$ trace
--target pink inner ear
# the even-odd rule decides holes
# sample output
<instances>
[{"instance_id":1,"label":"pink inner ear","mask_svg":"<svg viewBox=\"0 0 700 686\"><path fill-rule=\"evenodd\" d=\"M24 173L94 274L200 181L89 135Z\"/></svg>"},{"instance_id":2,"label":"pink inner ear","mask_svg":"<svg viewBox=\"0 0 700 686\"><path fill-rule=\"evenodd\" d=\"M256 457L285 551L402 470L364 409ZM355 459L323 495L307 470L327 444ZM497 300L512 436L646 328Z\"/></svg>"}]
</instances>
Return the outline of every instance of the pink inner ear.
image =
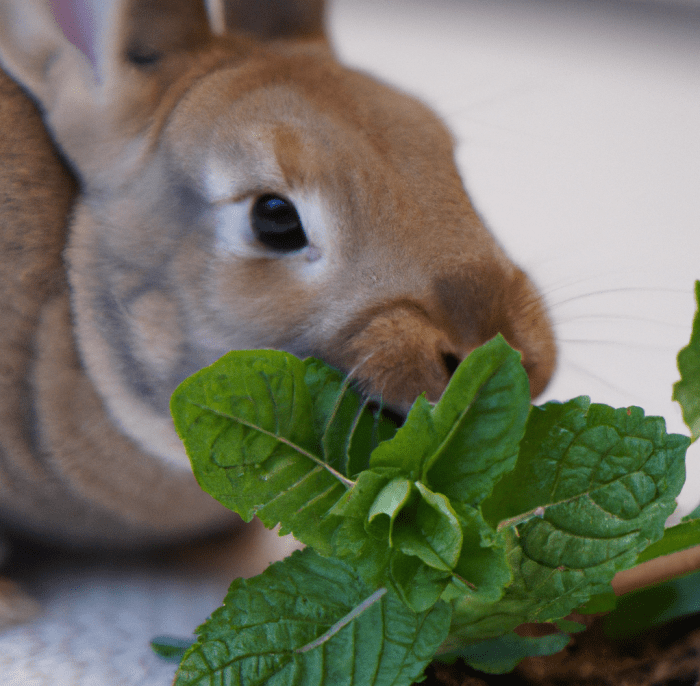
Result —
<instances>
[{"instance_id":1,"label":"pink inner ear","mask_svg":"<svg viewBox=\"0 0 700 686\"><path fill-rule=\"evenodd\" d=\"M54 16L57 22L62 29L67 39L87 56L94 65L95 61L95 15L92 0L50 0Z\"/></svg>"}]
</instances>

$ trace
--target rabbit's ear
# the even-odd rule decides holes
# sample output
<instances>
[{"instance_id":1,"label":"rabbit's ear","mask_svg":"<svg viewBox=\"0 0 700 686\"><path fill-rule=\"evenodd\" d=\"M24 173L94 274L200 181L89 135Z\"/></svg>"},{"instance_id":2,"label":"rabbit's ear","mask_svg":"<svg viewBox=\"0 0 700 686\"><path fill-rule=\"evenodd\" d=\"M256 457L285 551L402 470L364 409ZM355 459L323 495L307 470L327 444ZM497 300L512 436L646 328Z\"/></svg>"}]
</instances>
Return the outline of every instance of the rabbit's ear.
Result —
<instances>
[{"instance_id":1,"label":"rabbit's ear","mask_svg":"<svg viewBox=\"0 0 700 686\"><path fill-rule=\"evenodd\" d=\"M208 45L214 36L206 6L206 0L117 0L117 10L113 20L116 29L111 37L111 57L118 65L121 60L137 67L157 67L159 63L174 55L186 52L191 54Z\"/></svg>"},{"instance_id":2,"label":"rabbit's ear","mask_svg":"<svg viewBox=\"0 0 700 686\"><path fill-rule=\"evenodd\" d=\"M0 5L0 65L36 99L45 111L55 108L63 93L68 91L85 104L89 97L88 92L92 90L94 75L89 61L84 54L67 40L60 26L54 18L53 8L49 0L4 0ZM62 16L66 16L68 2L62 8Z\"/></svg>"},{"instance_id":3,"label":"rabbit's ear","mask_svg":"<svg viewBox=\"0 0 700 686\"><path fill-rule=\"evenodd\" d=\"M128 164L125 149L133 161L140 154L138 142L168 86L194 63L193 56L207 49L215 39L203 0L115 0L108 10L90 0L1 0L0 5L0 65L33 95L43 110L46 124L83 181L94 181L105 168Z\"/></svg>"},{"instance_id":4,"label":"rabbit's ear","mask_svg":"<svg viewBox=\"0 0 700 686\"><path fill-rule=\"evenodd\" d=\"M79 150L89 148L95 141L94 131L84 123L99 120L99 80L90 59L66 38L54 15L54 8L49 0L1 0L0 5L0 66L32 95L42 110L47 127L79 172ZM64 20L70 2L60 8ZM71 145L72 141L80 142L78 149Z\"/></svg>"},{"instance_id":5,"label":"rabbit's ear","mask_svg":"<svg viewBox=\"0 0 700 686\"><path fill-rule=\"evenodd\" d=\"M243 31L248 32L263 40L278 39L295 39L310 40L325 39L325 0L207 0L206 4L215 29L219 33L226 31Z\"/></svg>"},{"instance_id":6,"label":"rabbit's ear","mask_svg":"<svg viewBox=\"0 0 700 686\"><path fill-rule=\"evenodd\" d=\"M54 18L61 28L66 38L75 46L93 63L95 62L95 42L97 35L97 22L102 14L102 4L95 5L92 0L50 0Z\"/></svg>"}]
</instances>

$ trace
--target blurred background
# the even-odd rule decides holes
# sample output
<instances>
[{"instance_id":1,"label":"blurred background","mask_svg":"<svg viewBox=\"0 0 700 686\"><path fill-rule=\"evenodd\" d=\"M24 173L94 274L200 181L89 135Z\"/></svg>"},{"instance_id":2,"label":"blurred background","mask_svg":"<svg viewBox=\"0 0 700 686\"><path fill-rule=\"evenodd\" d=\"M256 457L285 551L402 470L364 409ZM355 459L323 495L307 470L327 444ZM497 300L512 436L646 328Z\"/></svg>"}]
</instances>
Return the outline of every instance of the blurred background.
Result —
<instances>
[{"instance_id":1,"label":"blurred background","mask_svg":"<svg viewBox=\"0 0 700 686\"><path fill-rule=\"evenodd\" d=\"M666 418L669 430L687 433L670 393L677 376L676 352L688 342L694 309L693 284L700 276L700 2L522 0L332 0L329 18L331 34L341 58L424 99L441 114L456 135L458 163L477 209L513 258L532 275L549 302L560 342L559 369L541 402L583 395L617 406L637 405ZM175 668L153 657L147 642L158 633L186 637L221 601L231 577L168 565L156 568L123 562L92 567L71 564L37 573L30 587L46 608L38 622L0 634L0 685L163 686L171 683ZM240 541L240 575L255 574L290 548L269 532L262 543L252 535ZM700 502L700 448L695 445L688 453L688 478L676 519Z\"/></svg>"}]
</instances>

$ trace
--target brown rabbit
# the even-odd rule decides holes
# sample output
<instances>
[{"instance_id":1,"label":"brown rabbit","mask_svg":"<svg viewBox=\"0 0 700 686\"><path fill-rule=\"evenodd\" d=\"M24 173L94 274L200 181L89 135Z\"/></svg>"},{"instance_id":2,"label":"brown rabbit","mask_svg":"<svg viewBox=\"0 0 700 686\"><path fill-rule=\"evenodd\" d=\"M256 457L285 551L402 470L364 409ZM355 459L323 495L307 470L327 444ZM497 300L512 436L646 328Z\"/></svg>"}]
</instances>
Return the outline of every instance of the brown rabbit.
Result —
<instances>
[{"instance_id":1,"label":"brown rabbit","mask_svg":"<svg viewBox=\"0 0 700 686\"><path fill-rule=\"evenodd\" d=\"M186 537L225 526L231 515L198 489L168 413L168 400L178 382L231 349L276 348L322 358L356 377L363 390L403 412L421 391L436 401L461 358L500 331L521 352L535 396L546 386L555 364L555 343L545 306L529 278L509 260L472 208L453 160L453 141L443 124L423 104L337 62L323 32L323 0L272 0L263 12L250 0L206 4L201 0L117 0L104 43L95 47L95 66L64 37L43 0L0 0L0 64L38 103L50 133L78 179L80 191L66 230L75 184L52 147L31 104L4 75L0 81L0 237L0 351L3 391L0 397L0 523L4 530L72 546L144 545Z\"/></svg>"}]
</instances>

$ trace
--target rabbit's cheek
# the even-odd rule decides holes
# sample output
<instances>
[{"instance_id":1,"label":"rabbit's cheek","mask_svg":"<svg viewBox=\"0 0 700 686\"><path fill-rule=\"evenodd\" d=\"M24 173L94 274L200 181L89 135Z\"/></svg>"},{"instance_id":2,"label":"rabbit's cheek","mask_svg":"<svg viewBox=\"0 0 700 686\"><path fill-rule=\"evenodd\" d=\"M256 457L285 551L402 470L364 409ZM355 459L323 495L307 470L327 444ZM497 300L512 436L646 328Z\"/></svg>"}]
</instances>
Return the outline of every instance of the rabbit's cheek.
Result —
<instances>
[{"instance_id":1,"label":"rabbit's cheek","mask_svg":"<svg viewBox=\"0 0 700 686\"><path fill-rule=\"evenodd\" d=\"M323 305L320 287L296 279L296 271L285 259L241 259L233 257L219 263L211 295L219 322L230 332L231 337L239 342L245 340L244 347L288 347L286 343L303 335Z\"/></svg>"},{"instance_id":2,"label":"rabbit's cheek","mask_svg":"<svg viewBox=\"0 0 700 686\"><path fill-rule=\"evenodd\" d=\"M130 346L133 355L139 363L159 380L169 381L182 355L185 345L184 333L180 324L180 318L176 302L163 291L149 291L136 299L129 307L127 324L130 335Z\"/></svg>"}]
</instances>

